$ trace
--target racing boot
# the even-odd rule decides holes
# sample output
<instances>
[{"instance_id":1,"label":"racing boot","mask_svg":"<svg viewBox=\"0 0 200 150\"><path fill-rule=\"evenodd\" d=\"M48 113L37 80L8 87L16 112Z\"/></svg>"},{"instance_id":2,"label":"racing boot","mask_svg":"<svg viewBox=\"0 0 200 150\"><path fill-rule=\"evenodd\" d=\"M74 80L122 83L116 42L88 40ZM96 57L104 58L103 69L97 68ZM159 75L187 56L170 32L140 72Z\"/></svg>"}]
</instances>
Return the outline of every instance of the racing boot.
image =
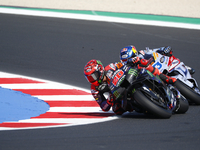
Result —
<instances>
[{"instance_id":1,"label":"racing boot","mask_svg":"<svg viewBox=\"0 0 200 150\"><path fill-rule=\"evenodd\" d=\"M121 103L117 102L118 103L115 103L112 107L113 112L117 115L121 115L125 112L127 112L121 107Z\"/></svg>"},{"instance_id":2,"label":"racing boot","mask_svg":"<svg viewBox=\"0 0 200 150\"><path fill-rule=\"evenodd\" d=\"M153 66L149 64L146 68L146 70L150 71L152 74L156 76L156 75L160 75L161 73L158 68L154 67Z\"/></svg>"},{"instance_id":3,"label":"racing boot","mask_svg":"<svg viewBox=\"0 0 200 150\"><path fill-rule=\"evenodd\" d=\"M152 73L152 74L156 76L157 74L163 82L169 84L174 84L176 82L176 78L170 77L166 75L164 75L164 74L160 72L158 68L151 66L153 65L147 65L149 66L145 68Z\"/></svg>"},{"instance_id":4,"label":"racing boot","mask_svg":"<svg viewBox=\"0 0 200 150\"><path fill-rule=\"evenodd\" d=\"M170 77L161 73L159 76L161 80L165 83L170 84L174 84L175 83L177 79L172 77Z\"/></svg>"},{"instance_id":5,"label":"racing boot","mask_svg":"<svg viewBox=\"0 0 200 150\"><path fill-rule=\"evenodd\" d=\"M127 110L129 112L133 112L134 109L131 103L127 103L126 111Z\"/></svg>"}]
</instances>

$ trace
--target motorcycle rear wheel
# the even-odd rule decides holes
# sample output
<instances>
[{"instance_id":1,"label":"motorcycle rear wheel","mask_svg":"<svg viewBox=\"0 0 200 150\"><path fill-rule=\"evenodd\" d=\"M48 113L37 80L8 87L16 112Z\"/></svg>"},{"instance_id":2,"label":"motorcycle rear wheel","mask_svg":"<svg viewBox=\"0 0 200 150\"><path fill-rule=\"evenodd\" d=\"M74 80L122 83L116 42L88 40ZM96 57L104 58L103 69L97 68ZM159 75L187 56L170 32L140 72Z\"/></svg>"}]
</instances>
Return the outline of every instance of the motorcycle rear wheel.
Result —
<instances>
[{"instance_id":1,"label":"motorcycle rear wheel","mask_svg":"<svg viewBox=\"0 0 200 150\"><path fill-rule=\"evenodd\" d=\"M146 110L159 118L167 119L171 117L172 115L172 110L171 110L166 106L166 108L160 106L155 103L151 100L144 94L139 90L136 90L134 94L133 93L134 98L140 106L144 108ZM163 104L165 105L167 104Z\"/></svg>"},{"instance_id":2,"label":"motorcycle rear wheel","mask_svg":"<svg viewBox=\"0 0 200 150\"><path fill-rule=\"evenodd\" d=\"M190 101L196 104L196 105L200 105L200 95L195 92L195 91L183 83L179 80L177 78L177 80L174 85L181 93L183 96L184 96Z\"/></svg>"}]
</instances>

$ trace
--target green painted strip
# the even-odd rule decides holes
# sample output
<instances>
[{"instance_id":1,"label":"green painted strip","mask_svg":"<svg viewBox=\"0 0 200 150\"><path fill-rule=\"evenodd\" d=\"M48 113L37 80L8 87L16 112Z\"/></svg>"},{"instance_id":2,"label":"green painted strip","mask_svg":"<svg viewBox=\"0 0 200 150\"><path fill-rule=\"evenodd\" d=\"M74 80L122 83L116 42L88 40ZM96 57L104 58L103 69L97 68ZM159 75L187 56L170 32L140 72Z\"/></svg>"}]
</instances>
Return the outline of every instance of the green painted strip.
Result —
<instances>
[{"instance_id":1,"label":"green painted strip","mask_svg":"<svg viewBox=\"0 0 200 150\"><path fill-rule=\"evenodd\" d=\"M175 22L180 23L198 24L200 24L200 18L194 18L180 17L156 15L143 14L127 13L122 13L108 12L96 11L92 11L74 10L66 10L50 9L32 8L16 7L0 6L0 8L20 9L30 10L39 11L48 11L53 12L68 13L79 14L96 15L102 16L115 17L127 18L134 19L146 20L157 21Z\"/></svg>"}]
</instances>

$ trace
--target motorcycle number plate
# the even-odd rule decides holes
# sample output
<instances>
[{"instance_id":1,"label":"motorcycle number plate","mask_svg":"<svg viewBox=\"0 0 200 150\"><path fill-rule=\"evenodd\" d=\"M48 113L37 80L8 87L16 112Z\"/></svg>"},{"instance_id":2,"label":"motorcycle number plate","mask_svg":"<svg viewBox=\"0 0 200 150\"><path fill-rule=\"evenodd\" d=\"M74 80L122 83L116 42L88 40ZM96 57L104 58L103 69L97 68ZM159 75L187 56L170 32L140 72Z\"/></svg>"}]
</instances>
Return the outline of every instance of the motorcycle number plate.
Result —
<instances>
[{"instance_id":1,"label":"motorcycle number plate","mask_svg":"<svg viewBox=\"0 0 200 150\"><path fill-rule=\"evenodd\" d=\"M162 64L158 62L157 61L154 65L153 63L153 67L158 68L160 70L162 68Z\"/></svg>"},{"instance_id":2,"label":"motorcycle number plate","mask_svg":"<svg viewBox=\"0 0 200 150\"><path fill-rule=\"evenodd\" d=\"M125 74L124 73L121 69L118 73L117 71L117 73L114 77L112 82L115 87L119 81L120 82L121 77Z\"/></svg>"}]
</instances>

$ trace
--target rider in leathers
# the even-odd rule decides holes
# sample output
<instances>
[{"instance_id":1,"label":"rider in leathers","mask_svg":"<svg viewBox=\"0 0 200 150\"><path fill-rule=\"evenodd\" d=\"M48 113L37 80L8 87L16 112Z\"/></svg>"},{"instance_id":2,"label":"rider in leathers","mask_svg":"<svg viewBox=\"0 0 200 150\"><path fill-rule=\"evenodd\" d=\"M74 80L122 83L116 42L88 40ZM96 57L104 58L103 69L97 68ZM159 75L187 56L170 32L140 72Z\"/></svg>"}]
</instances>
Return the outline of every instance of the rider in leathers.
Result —
<instances>
[{"instance_id":1,"label":"rider in leathers","mask_svg":"<svg viewBox=\"0 0 200 150\"><path fill-rule=\"evenodd\" d=\"M85 65L84 70L84 74L86 78L91 84L91 92L94 98L99 105L103 111L109 111L112 105L112 110L116 113L114 114L120 115L124 113L125 111L125 110L121 108L121 104L119 103L113 103L114 101L113 96L110 91L108 85L111 78L114 72L118 69L124 66L123 65L123 64L119 62L120 63L111 63L107 66L104 68L102 63L98 60L91 60ZM109 93L108 97L107 99L104 95L104 93ZM133 111L133 109L128 107L126 111Z\"/></svg>"},{"instance_id":2,"label":"rider in leathers","mask_svg":"<svg viewBox=\"0 0 200 150\"><path fill-rule=\"evenodd\" d=\"M120 54L120 58L121 62L122 62L129 65L137 65L139 69L142 67L148 70L153 74L156 76L157 74L163 81L164 82L168 84L172 84L175 83L176 79L163 74L156 68L151 65L150 66L151 60L149 59L151 59L153 54L151 52L142 50L138 52L134 46L130 45L130 46L125 47L121 49ZM156 51L158 52L164 52L168 55L172 55L170 50L167 48L163 50L161 48Z\"/></svg>"},{"instance_id":3,"label":"rider in leathers","mask_svg":"<svg viewBox=\"0 0 200 150\"><path fill-rule=\"evenodd\" d=\"M139 57L139 58L148 60L150 62L152 61L152 57L154 52L156 52L169 57L173 56L172 53L172 48L169 46L161 47L159 48L149 49L147 46L145 50L143 50L137 51L135 47L132 45L125 47L121 49L120 54L120 60L126 63L131 63L131 59L133 59L135 57ZM192 68L188 66L186 66L192 76L195 72L196 71Z\"/></svg>"},{"instance_id":4,"label":"rider in leathers","mask_svg":"<svg viewBox=\"0 0 200 150\"><path fill-rule=\"evenodd\" d=\"M127 105L127 106L126 110L124 110L119 102L118 103L114 103L114 101L112 93L111 93L109 88L108 85L113 74L117 69L124 67L124 65L122 62L116 63L112 63L105 67L105 70L102 63L98 60L91 60L85 65L84 70L84 74L86 78L91 84L91 92L93 96L103 111L109 111L112 105L112 110L116 113L114 114L120 115L127 111L131 112L132 110L133 112L133 108L131 105ZM140 63L138 59L137 65L138 69L146 69L153 73L155 75L161 75L162 77L162 73L158 72L158 69L153 67L150 65L148 63L145 59L141 59ZM164 76L166 81L171 83L175 82L175 80L167 76ZM109 94L108 98L107 99L104 95L104 93L108 92Z\"/></svg>"}]
</instances>

